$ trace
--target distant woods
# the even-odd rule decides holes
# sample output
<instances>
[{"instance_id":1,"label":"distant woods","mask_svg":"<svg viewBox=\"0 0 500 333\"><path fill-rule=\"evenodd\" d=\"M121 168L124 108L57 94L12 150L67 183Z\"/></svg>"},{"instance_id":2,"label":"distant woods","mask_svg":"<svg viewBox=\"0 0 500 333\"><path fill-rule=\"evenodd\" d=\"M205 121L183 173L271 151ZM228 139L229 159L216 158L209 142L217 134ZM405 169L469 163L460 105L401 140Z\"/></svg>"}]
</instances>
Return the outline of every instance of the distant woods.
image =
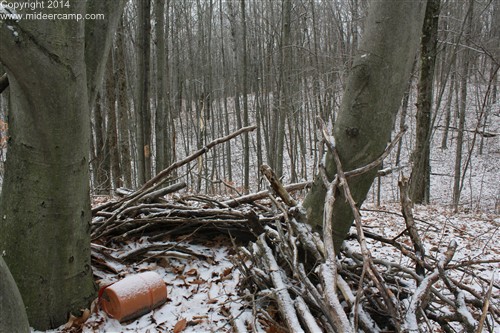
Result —
<instances>
[{"instance_id":1,"label":"distant woods","mask_svg":"<svg viewBox=\"0 0 500 333\"><path fill-rule=\"evenodd\" d=\"M175 177L184 177L192 190L214 193L256 190L259 186L259 165L268 164L287 183L310 180L316 172L318 135L315 120L318 116L333 123L343 95L343 87L364 29L369 0L284 0L278 1L234 0L129 0L115 36L103 83L92 111L91 185L95 194L106 194L119 187L136 188L175 161L188 155L214 139L247 125L258 125L257 131L244 135L236 141L222 145L179 170ZM462 154L456 157L453 200L458 202L467 170L471 168L467 156L476 150L481 153L498 139L480 133L496 134L497 128L490 128L491 123L498 120L498 69L500 62L500 3L496 1L471 1L433 0L439 15L435 49L422 49L432 53L434 69L425 68L431 82L432 93L418 95L419 80L427 76L421 75L422 59L417 57L397 126L409 125L410 130L401 144L415 159L437 149L461 150ZM402 154L400 146L392 164L411 168L416 163L409 154ZM432 99L426 104L427 122L416 121L418 96ZM5 117L8 107L8 89L0 96L0 107ZM428 183L432 170L421 166L429 174L419 177ZM421 191L426 201L430 193L428 188ZM417 129L422 122L431 130Z\"/></svg>"}]
</instances>

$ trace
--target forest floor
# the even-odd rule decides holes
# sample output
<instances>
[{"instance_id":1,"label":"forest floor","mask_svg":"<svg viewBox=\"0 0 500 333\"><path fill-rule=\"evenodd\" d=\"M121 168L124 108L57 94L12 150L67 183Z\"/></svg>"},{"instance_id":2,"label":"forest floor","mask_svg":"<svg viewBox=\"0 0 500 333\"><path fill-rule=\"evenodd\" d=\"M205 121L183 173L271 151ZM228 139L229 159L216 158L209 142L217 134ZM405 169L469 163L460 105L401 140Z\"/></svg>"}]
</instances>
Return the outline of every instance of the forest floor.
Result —
<instances>
[{"instance_id":1,"label":"forest floor","mask_svg":"<svg viewBox=\"0 0 500 333\"><path fill-rule=\"evenodd\" d=\"M166 235L152 242L147 236L135 236L122 241L106 244L105 248L98 244L92 248L102 255L94 255L94 270L97 283L101 286L114 282L130 274L146 271L156 271L167 284L168 299L166 303L137 319L121 323L111 318L102 310L94 308L90 316L83 323L77 319L70 320L66 326L49 332L235 332L254 330L260 332L283 332L278 319L258 315L263 307L268 314L276 313L271 303L243 288L245 277L235 264L240 259L238 247L248 245L223 233L190 230L173 235ZM459 244L451 264L459 266L465 271L455 271L454 277L484 296L487 291L487 281L493 280L495 285L491 299L492 304L500 307L500 261L500 216L493 213L467 212L454 213L448 209L435 205L414 207L415 220L429 257L436 257L454 238ZM362 219L365 230L392 239L403 233L406 227L399 204L395 203L377 207L369 203L362 208ZM391 261L410 268L415 265L394 248L369 239L369 246L374 258ZM177 193L176 201L188 202L192 196L185 194L182 200ZM198 199L191 205L203 208ZM357 240L349 240L350 245L357 247ZM267 198L261 201L261 205L270 205ZM439 327L433 327L434 332L439 332ZM492 332L500 332L499 326ZM444 286L437 284L438 289ZM403 243L411 241L404 239Z\"/></svg>"},{"instance_id":2,"label":"forest floor","mask_svg":"<svg viewBox=\"0 0 500 333\"><path fill-rule=\"evenodd\" d=\"M127 232L111 241L99 241L92 243L95 280L99 286L104 286L137 272L156 271L167 284L168 299L165 304L134 320L120 323L95 306L82 318L73 318L58 329L46 332L235 332L287 332L275 304L263 293L258 294L248 288L248 277L241 270L241 247L248 247L248 240L241 229L224 226L219 233L217 225L212 229L192 228L177 230L178 226L165 226L152 240L151 233ZM478 295L486 296L491 285L490 303L500 309L500 230L499 191L500 175L497 164L500 159L499 138L495 137L483 155L472 152L462 196L460 211L455 213L450 206L453 177L453 150L435 150L431 159L433 174L441 176L432 178L431 205L415 205L413 211L417 229L423 241L427 258L434 264L453 239L459 244L449 265L451 277ZM397 171L381 179L381 206L376 206L378 185L376 181L361 211L364 230L411 247L411 239L404 234L406 227L398 200ZM170 214L179 203L197 210L218 208L214 201L223 202L229 198L202 197L183 190L165 197ZM369 248L374 259L392 263L415 270L415 263L393 246L367 237ZM278 210L267 196L240 209L243 215L254 207ZM139 218L152 216L165 218L166 214L158 207L149 206L135 213ZM483 331L499 333L498 316L489 313ZM443 332L437 324L419 323L422 332ZM120 198L96 197L95 207ZM354 234L346 242L351 249L360 250ZM441 280L433 286L438 291L447 292L446 287ZM393 152L384 167L393 167ZM479 321L480 311L471 311L475 320ZM303 192L296 192L297 201L303 200ZM463 332L460 327L451 325L454 332ZM409 176L408 166L402 170ZM267 219L265 223L272 224L273 219ZM403 154L407 154L410 149L403 149ZM94 224L103 222L94 218Z\"/></svg>"}]
</instances>

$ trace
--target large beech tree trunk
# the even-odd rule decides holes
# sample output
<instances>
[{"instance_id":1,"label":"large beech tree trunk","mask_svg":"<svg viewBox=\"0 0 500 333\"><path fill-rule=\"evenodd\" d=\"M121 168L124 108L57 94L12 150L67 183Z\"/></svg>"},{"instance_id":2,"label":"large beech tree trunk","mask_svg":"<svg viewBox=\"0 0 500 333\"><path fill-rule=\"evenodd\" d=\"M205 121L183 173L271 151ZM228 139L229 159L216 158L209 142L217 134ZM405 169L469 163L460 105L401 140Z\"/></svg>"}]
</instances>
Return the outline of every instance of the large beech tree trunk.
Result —
<instances>
[{"instance_id":1,"label":"large beech tree trunk","mask_svg":"<svg viewBox=\"0 0 500 333\"><path fill-rule=\"evenodd\" d=\"M95 296L95 290L90 261L90 230L89 167L90 122L89 102L95 101L96 87L102 79L103 65L109 49L109 38L116 27L123 1L69 1L69 8L60 8L53 12L84 14L89 6L89 12L106 14L106 19L99 21L68 20L42 21L21 20L0 25L0 60L7 70L10 84L9 139L4 181L0 202L0 250L16 282L23 299L31 327L42 330L56 327L67 321L69 312L77 313L87 307ZM1 318L15 315L12 309L2 309ZM20 319L19 327L25 327Z\"/></svg>"},{"instance_id":2,"label":"large beech tree trunk","mask_svg":"<svg viewBox=\"0 0 500 333\"><path fill-rule=\"evenodd\" d=\"M381 0L371 2L367 19L365 32L348 78L340 111L333 130L337 148L344 170L348 171L367 164L382 154L389 140L394 123L410 74L422 27L426 4L426 0L404 1ZM336 251L338 251L350 228L353 220L353 214L343 195L339 194L333 209L333 233ZM305 198L304 203L309 223L315 226L321 226L323 219L323 209L326 190L320 177L316 177L311 190ZM350 179L349 184L354 199L359 207L364 200L376 174L377 169L360 176ZM326 168L328 176L331 180L337 171L331 155L327 154Z\"/></svg>"}]
</instances>

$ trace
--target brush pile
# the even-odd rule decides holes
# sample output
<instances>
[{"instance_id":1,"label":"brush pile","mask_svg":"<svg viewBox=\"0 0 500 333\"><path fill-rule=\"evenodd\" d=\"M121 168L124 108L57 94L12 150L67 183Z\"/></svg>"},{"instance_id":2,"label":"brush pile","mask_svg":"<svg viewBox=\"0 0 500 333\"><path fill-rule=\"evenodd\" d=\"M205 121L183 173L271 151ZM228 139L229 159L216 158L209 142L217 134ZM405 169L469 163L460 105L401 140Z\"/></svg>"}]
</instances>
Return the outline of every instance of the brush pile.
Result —
<instances>
[{"instance_id":1,"label":"brush pile","mask_svg":"<svg viewBox=\"0 0 500 333\"><path fill-rule=\"evenodd\" d=\"M222 234L228 235L235 247L234 265L243 275L240 287L242 296L252 317L229 314L233 332L262 331L281 332L494 332L500 324L500 286L492 270L499 265L500 259L471 261L454 259L458 245L453 238L443 245L443 238L437 243L440 248L428 249L429 245L420 235L426 224L413 217L412 206L407 194L407 178L400 176L401 212L404 222L403 232L393 238L372 231L363 224L361 214L351 197L347 179L352 173L344 173L334 147L324 140L336 160L338 173L333 181L324 180L328 190L325 211L330 210L337 192L342 190L351 205L355 218L355 231L344 244L341 253L334 253L330 221L325 221L321 235L312 231L306 222L302 207L289 193L306 189L308 182L283 186L267 165L260 168L270 185L268 190L234 198L218 199L201 195L179 194L186 184L180 183L164 186L175 168L195 159L212 147L254 128L248 127L211 143L207 147L166 169L137 191L120 191L122 197L94 208L92 230L94 264L105 265L114 261L104 249L110 244L147 236L153 247L142 247L139 252L129 252L124 260L144 260L149 252L167 250L179 257L201 255L188 250L180 244L174 248L162 249L158 242L168 236L195 235L208 238ZM372 254L374 248L389 248L389 256L380 257ZM489 278L479 272L489 271ZM368 169L379 164L376 160Z\"/></svg>"}]
</instances>

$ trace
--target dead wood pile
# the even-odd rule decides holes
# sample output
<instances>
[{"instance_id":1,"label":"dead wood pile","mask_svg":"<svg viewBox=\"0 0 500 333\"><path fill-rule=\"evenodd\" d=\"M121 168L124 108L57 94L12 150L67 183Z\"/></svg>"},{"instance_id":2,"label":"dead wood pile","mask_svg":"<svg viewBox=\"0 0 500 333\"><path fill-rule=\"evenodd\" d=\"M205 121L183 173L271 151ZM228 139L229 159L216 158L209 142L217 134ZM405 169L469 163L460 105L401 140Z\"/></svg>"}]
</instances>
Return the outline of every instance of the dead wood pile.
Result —
<instances>
[{"instance_id":1,"label":"dead wood pile","mask_svg":"<svg viewBox=\"0 0 500 333\"><path fill-rule=\"evenodd\" d=\"M93 260L100 263L117 258L108 258L100 250L110 243L147 235L151 241L162 240L166 235L209 234L226 233L241 244L235 264L246 278L241 290L255 316L254 322L243 322L239 317L232 318L234 332L257 331L257 325L272 327L274 332L434 332L437 328L444 332L493 332L500 323L500 310L492 295L500 286L492 280L482 279L466 267L450 264L458 245L453 241L436 257L429 256L415 226L411 205L407 193L407 178L400 177L401 205L410 245L397 239L388 239L364 229L359 211L350 194L348 178L378 165L402 134L399 135L380 159L363 168L344 173L335 149L323 129L324 142L334 157L339 172L332 182L322 175L328 192L325 202L325 216L329 217L337 191L343 191L354 212L357 246L344 246L341 253L334 253L330 219L325 217L322 235L312 231L307 224L300 204L289 193L304 189L308 182L283 186L268 166L262 166L261 171L269 182L269 190L224 200L201 195L173 194L186 186L183 182L166 185L173 170L205 153L209 149L255 127L248 127L213 142L194 154L164 170L137 191L121 191L122 197L94 208L92 228L93 246ZM413 267L404 266L388 258L373 258L367 243L367 239L392 248L415 263ZM483 287L482 291L464 284L457 276L471 275ZM155 245L155 249L141 249L141 253L128 253L124 260L136 260L144 252L162 250ZM180 245L170 250L178 255L194 255Z\"/></svg>"}]
</instances>

